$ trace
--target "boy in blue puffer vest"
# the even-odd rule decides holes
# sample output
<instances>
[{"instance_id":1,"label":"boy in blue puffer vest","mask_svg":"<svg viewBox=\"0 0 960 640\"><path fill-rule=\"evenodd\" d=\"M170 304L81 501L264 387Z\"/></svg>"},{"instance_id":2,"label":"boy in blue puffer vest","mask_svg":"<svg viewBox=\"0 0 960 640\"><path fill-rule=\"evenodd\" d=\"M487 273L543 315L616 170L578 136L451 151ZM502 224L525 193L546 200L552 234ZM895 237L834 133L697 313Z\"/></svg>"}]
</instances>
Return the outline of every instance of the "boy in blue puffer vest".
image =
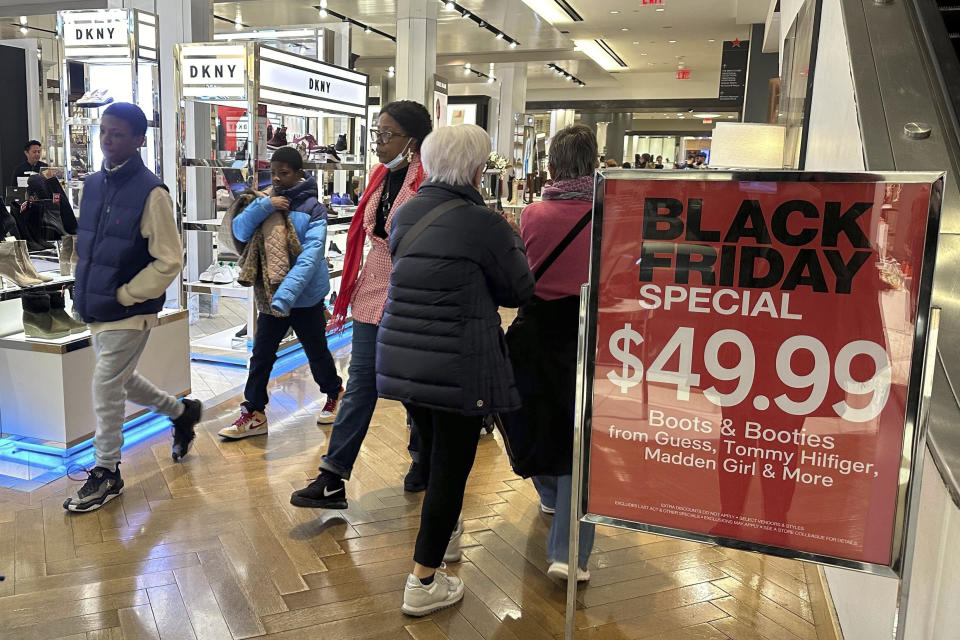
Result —
<instances>
[{"instance_id":1,"label":"boy in blue puffer vest","mask_svg":"<svg viewBox=\"0 0 960 640\"><path fill-rule=\"evenodd\" d=\"M62 504L67 511L91 512L124 492L119 470L126 399L170 417L173 424L172 458L177 462L187 453L194 438L194 427L201 418L202 406L198 400L185 399L182 403L138 374L135 368L166 299L166 289L181 271L182 249L170 196L160 179L144 166L138 150L144 145L147 121L142 109L130 103L113 103L103 113L100 125L100 144L105 159L101 170L84 180L76 249L78 258L73 305L90 330L96 359L93 377L93 399L97 422L94 440L96 465L81 488Z\"/></svg>"},{"instance_id":2,"label":"boy in blue puffer vest","mask_svg":"<svg viewBox=\"0 0 960 640\"><path fill-rule=\"evenodd\" d=\"M269 399L267 388L279 345L290 328L294 330L307 356L313 378L327 399L318 419L319 424L328 424L334 421L340 396L343 390L342 383L326 341L326 321L324 301L330 290L330 278L324 252L326 236L326 208L318 201L318 187L314 178L304 176L302 158L297 150L291 147L281 147L271 157L272 196L262 194L233 218L232 232L240 242L247 243L268 217L276 211L288 216L297 234L302 250L293 263L273 297L270 308L277 314L259 313L248 377L239 418L231 425L219 431L221 437L231 440L266 434L268 425L264 411Z\"/></svg>"}]
</instances>

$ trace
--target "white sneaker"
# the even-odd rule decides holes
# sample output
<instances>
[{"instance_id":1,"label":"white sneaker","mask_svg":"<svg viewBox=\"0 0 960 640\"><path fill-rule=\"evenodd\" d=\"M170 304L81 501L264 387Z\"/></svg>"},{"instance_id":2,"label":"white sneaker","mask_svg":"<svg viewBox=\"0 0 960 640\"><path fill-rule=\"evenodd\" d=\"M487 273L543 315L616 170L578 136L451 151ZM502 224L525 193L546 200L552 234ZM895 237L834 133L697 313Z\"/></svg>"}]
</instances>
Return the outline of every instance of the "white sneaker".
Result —
<instances>
[{"instance_id":1,"label":"white sneaker","mask_svg":"<svg viewBox=\"0 0 960 640\"><path fill-rule=\"evenodd\" d=\"M569 579L569 567L567 563L559 562L552 562L547 571L547 575L552 578L565 581ZM584 570L577 567L577 582L586 582L590 580L590 575L589 570Z\"/></svg>"},{"instance_id":2,"label":"white sneaker","mask_svg":"<svg viewBox=\"0 0 960 640\"><path fill-rule=\"evenodd\" d=\"M220 265L216 262L212 262L199 276L199 282L214 282L214 275L217 271Z\"/></svg>"},{"instance_id":3,"label":"white sneaker","mask_svg":"<svg viewBox=\"0 0 960 640\"><path fill-rule=\"evenodd\" d=\"M253 412L247 412L246 408L242 407L240 417L231 425L220 430L218 434L222 437L229 440L236 440L248 437L263 435L268 432L268 423L265 416L261 419L256 418Z\"/></svg>"},{"instance_id":4,"label":"white sneaker","mask_svg":"<svg viewBox=\"0 0 960 640\"><path fill-rule=\"evenodd\" d=\"M556 510L555 508L546 506L541 500L540 505L540 510L543 514L550 515L554 515Z\"/></svg>"},{"instance_id":5,"label":"white sneaker","mask_svg":"<svg viewBox=\"0 0 960 640\"><path fill-rule=\"evenodd\" d=\"M403 604L401 609L404 614L416 617L424 616L444 608L451 606L462 599L464 591L464 584L459 578L447 575L443 570L445 565L435 571L433 583L424 586L416 576L409 574L405 584Z\"/></svg>"},{"instance_id":6,"label":"white sneaker","mask_svg":"<svg viewBox=\"0 0 960 640\"><path fill-rule=\"evenodd\" d=\"M458 519L456 526L452 533L443 558L444 563L451 563L460 562L462 558L462 553L460 545L460 538L464 531L464 526L462 520Z\"/></svg>"},{"instance_id":7,"label":"white sneaker","mask_svg":"<svg viewBox=\"0 0 960 640\"><path fill-rule=\"evenodd\" d=\"M236 278L234 271L229 265L223 264L221 263L212 276L212 282L216 284L226 285L234 282Z\"/></svg>"}]
</instances>

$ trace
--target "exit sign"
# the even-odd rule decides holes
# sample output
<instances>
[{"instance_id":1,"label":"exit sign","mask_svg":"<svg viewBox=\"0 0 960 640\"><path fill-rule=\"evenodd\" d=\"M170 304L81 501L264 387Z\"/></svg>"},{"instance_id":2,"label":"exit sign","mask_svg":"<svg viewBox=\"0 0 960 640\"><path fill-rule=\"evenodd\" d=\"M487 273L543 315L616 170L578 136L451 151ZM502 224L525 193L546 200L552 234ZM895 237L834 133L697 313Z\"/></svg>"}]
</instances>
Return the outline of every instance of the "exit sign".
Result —
<instances>
[{"instance_id":1,"label":"exit sign","mask_svg":"<svg viewBox=\"0 0 960 640\"><path fill-rule=\"evenodd\" d=\"M690 69L677 69L677 80L686 80L690 79Z\"/></svg>"},{"instance_id":2,"label":"exit sign","mask_svg":"<svg viewBox=\"0 0 960 640\"><path fill-rule=\"evenodd\" d=\"M642 5L663 5L663 0L642 0Z\"/></svg>"}]
</instances>

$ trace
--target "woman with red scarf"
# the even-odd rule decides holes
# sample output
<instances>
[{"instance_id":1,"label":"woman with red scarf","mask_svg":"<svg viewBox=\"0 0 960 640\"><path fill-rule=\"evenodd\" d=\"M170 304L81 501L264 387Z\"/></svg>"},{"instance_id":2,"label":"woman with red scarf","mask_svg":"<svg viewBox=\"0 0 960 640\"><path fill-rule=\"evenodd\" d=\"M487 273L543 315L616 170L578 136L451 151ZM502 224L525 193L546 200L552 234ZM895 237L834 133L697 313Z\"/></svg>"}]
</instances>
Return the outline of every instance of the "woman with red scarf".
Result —
<instances>
[{"instance_id":1,"label":"woman with red scarf","mask_svg":"<svg viewBox=\"0 0 960 640\"><path fill-rule=\"evenodd\" d=\"M420 145L432 129L430 113L418 102L404 100L389 103L381 110L376 127L370 133L380 162L373 170L349 230L340 291L335 303L332 325L341 330L346 320L348 307L352 308L353 336L347 386L335 420L327 453L323 456L318 477L305 488L294 492L290 504L303 507L338 509L348 508L344 481L349 479L377 403L375 355L379 326L386 302L392 263L388 240L394 214L401 205L415 195L425 177L420 158ZM370 249L364 263L363 252L366 239L370 241Z\"/></svg>"}]
</instances>

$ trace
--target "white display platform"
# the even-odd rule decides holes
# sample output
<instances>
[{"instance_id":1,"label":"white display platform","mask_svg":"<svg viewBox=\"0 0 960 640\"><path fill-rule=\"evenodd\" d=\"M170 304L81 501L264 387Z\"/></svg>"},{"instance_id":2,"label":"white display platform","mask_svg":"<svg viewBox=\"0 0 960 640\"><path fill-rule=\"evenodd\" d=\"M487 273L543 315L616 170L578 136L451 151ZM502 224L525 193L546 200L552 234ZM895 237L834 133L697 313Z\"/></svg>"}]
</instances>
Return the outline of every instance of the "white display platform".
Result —
<instances>
[{"instance_id":1,"label":"white display platform","mask_svg":"<svg viewBox=\"0 0 960 640\"><path fill-rule=\"evenodd\" d=\"M21 332L0 339L0 426L0 433L31 438L50 446L68 448L92 436L96 426L92 400L91 383L95 360L90 335L86 332L58 340L38 341L27 339ZM152 331L137 370L160 388L178 397L189 394L191 389L188 318L187 310L164 311L160 316L160 324ZM128 402L125 421L144 413L145 408Z\"/></svg>"}]
</instances>

